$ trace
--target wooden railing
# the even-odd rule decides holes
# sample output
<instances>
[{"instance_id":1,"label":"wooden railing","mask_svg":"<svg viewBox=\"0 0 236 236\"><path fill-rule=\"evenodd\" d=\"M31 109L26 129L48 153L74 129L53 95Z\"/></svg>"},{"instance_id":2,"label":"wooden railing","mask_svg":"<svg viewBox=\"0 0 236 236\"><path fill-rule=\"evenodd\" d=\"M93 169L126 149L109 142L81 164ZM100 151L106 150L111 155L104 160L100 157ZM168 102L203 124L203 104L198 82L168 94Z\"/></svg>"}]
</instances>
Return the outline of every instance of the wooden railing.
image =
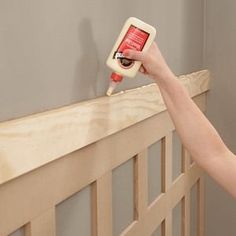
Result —
<instances>
[{"instance_id":1,"label":"wooden railing","mask_svg":"<svg viewBox=\"0 0 236 236\"><path fill-rule=\"evenodd\" d=\"M181 200L183 208L182 213L183 235L190 235L189 221L190 215L190 188L197 183L198 189L198 236L203 235L204 188L203 171L195 164L190 164L190 156L183 147L182 164L182 174L172 183L172 139L174 128L156 85L152 84L147 86L117 94L111 97L104 97L16 120L0 123L0 236L6 236L21 227L25 227L25 236L51 236L56 235L55 206L87 186L92 184L92 232L94 236L113 236L112 201L112 170L131 159L134 163L134 221L120 234L124 236L150 236L160 224L164 235L172 235L172 210ZM154 143L160 141L162 146L161 154L162 162L162 192L149 206L148 201L148 185L147 150ZM209 71L200 71L199 72L177 78L183 83L198 106L204 111L206 106L206 93L209 88Z\"/></svg>"}]
</instances>

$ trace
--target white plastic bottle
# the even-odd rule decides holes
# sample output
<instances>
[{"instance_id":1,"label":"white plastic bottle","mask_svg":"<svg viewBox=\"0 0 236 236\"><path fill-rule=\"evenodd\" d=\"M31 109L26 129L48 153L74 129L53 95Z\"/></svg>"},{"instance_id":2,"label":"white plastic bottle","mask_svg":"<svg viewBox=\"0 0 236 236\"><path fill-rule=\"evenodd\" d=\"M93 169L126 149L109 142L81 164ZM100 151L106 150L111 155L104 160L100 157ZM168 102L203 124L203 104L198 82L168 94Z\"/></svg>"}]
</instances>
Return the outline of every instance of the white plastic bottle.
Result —
<instances>
[{"instance_id":1,"label":"white plastic bottle","mask_svg":"<svg viewBox=\"0 0 236 236\"><path fill-rule=\"evenodd\" d=\"M136 75L141 65L141 61L135 61L128 59L123 56L123 51L126 49L131 49L141 51L146 51L151 45L154 40L156 33L156 29L152 26L134 17L129 17L126 21L121 31L120 35L119 35L109 56L106 63L108 67L110 67L114 72L112 73L110 78L111 80L109 88L107 91L107 95L110 96L118 83L122 81L124 75L125 76L132 78Z\"/></svg>"}]
</instances>

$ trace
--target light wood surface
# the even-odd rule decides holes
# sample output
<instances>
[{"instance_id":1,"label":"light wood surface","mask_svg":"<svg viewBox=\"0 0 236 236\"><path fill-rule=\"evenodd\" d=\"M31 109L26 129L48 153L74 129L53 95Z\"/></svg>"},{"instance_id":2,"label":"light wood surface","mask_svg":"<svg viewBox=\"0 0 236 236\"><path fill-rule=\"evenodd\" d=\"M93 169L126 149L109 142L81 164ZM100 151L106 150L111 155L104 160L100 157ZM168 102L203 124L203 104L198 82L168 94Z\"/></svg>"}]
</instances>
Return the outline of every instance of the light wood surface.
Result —
<instances>
[{"instance_id":1,"label":"light wood surface","mask_svg":"<svg viewBox=\"0 0 236 236\"><path fill-rule=\"evenodd\" d=\"M112 174L111 172L107 172L94 183L93 188L92 206L93 212L93 225L92 229L93 233L93 236L111 236L112 234Z\"/></svg>"},{"instance_id":2,"label":"light wood surface","mask_svg":"<svg viewBox=\"0 0 236 236\"><path fill-rule=\"evenodd\" d=\"M148 180L147 165L148 159L147 161L148 151L147 149L142 152L141 152L135 157L134 172L134 180L135 186L134 184L135 192L135 197L134 201L135 209L134 215L135 213L135 220L138 220L142 218L145 214L147 210L148 202Z\"/></svg>"},{"instance_id":3,"label":"light wood surface","mask_svg":"<svg viewBox=\"0 0 236 236\"><path fill-rule=\"evenodd\" d=\"M173 174L172 168L173 164L172 166L173 148L172 150L173 145L173 141L172 132L171 132L165 136L164 141L164 152L162 155L164 160L163 165L164 163L164 169L163 167L164 173L164 193L165 193L171 188L172 182L172 172ZM172 236L173 234L173 226L172 228L173 218L172 209L171 209L166 216L164 222L164 228L161 229L165 232L161 232L166 236Z\"/></svg>"},{"instance_id":4,"label":"light wood surface","mask_svg":"<svg viewBox=\"0 0 236 236\"><path fill-rule=\"evenodd\" d=\"M121 164L138 154L142 156L143 151L156 142L170 135L174 127L166 110L154 116L113 135L107 137L97 142L87 146L77 151L67 155L53 162L43 166L20 177L10 181L0 186L0 236L9 234L26 224L30 221L39 217L58 204L82 189L86 186L101 178L105 174L109 172ZM205 110L206 98L206 93L194 98L194 100L201 110ZM145 202L138 202L142 213L149 210L144 208ZM157 221L156 228L164 219L164 215L160 213L161 221ZM130 229L141 221L136 221L128 228ZM162 207L167 210L167 206L172 206L168 204ZM150 233L155 230L154 223ZM146 202L145 197L140 197L139 201L142 199ZM140 195L145 196L145 192ZM140 218L144 218L144 213ZM136 135L139 133L143 135Z\"/></svg>"},{"instance_id":5,"label":"light wood surface","mask_svg":"<svg viewBox=\"0 0 236 236\"><path fill-rule=\"evenodd\" d=\"M197 222L198 220L198 236L204 236L204 232L205 224L204 226L205 220L205 205L204 207L205 201L205 191L204 186L205 188L204 179L204 175L203 175L198 179L197 191L198 211Z\"/></svg>"},{"instance_id":6,"label":"light wood surface","mask_svg":"<svg viewBox=\"0 0 236 236\"><path fill-rule=\"evenodd\" d=\"M191 168L186 174L182 174L178 179L172 186L165 194L161 194L151 205L148 210L146 215L139 221L130 228L123 233L122 236L146 236L150 235L163 220L167 217L167 218L174 207L183 197L186 191L189 191L192 186L196 183L198 179L202 174L202 170L194 164ZM173 228L170 225L168 226ZM167 229L170 230L172 229Z\"/></svg>"},{"instance_id":7,"label":"light wood surface","mask_svg":"<svg viewBox=\"0 0 236 236\"><path fill-rule=\"evenodd\" d=\"M0 236L6 236L25 225L26 236L55 236L56 229L55 210L57 205L92 183L92 228L93 236L111 236L113 231L112 206L112 171L120 165L134 157L134 221L122 232L122 236L150 236L161 223L164 236L172 236L172 210L178 202L183 201L184 207L183 213L184 227L183 231L185 236L189 236L189 230L190 214L189 191L194 184L198 183L198 234L204 236L204 186L203 171L195 164L189 165L189 157L185 150L183 158L183 173L172 183L172 139L174 128L173 124L161 100L156 85L150 85L145 87L119 94L109 98L103 98L83 103L58 110L0 124L0 222ZM148 207L148 184L147 151L150 145L162 140L162 192ZM208 71L203 71L186 76L180 78L201 110L206 111L206 93L208 89L209 75ZM190 85L193 80L194 85Z\"/></svg>"},{"instance_id":8,"label":"light wood surface","mask_svg":"<svg viewBox=\"0 0 236 236\"><path fill-rule=\"evenodd\" d=\"M26 224L25 232L25 236L56 236L55 227L55 209L53 208L54 209L50 209L31 221L27 226Z\"/></svg>"},{"instance_id":9,"label":"light wood surface","mask_svg":"<svg viewBox=\"0 0 236 236\"><path fill-rule=\"evenodd\" d=\"M156 84L150 84L150 85L120 93L109 97L104 97L77 104L59 109L3 123L0 124L0 184L10 180L48 163L85 146L117 132L163 111L166 109ZM209 72L205 70L185 76L179 77L180 81L185 85L192 97L205 92L209 89Z\"/></svg>"},{"instance_id":10,"label":"light wood surface","mask_svg":"<svg viewBox=\"0 0 236 236\"><path fill-rule=\"evenodd\" d=\"M191 230L190 228L191 224L191 211L190 213L191 206L190 195L190 191L187 191L185 194L184 198L182 200L182 226L183 236L190 236ZM185 149L183 151L182 163L182 167L183 173L185 173L189 170L190 166L190 156L189 152Z\"/></svg>"}]
</instances>

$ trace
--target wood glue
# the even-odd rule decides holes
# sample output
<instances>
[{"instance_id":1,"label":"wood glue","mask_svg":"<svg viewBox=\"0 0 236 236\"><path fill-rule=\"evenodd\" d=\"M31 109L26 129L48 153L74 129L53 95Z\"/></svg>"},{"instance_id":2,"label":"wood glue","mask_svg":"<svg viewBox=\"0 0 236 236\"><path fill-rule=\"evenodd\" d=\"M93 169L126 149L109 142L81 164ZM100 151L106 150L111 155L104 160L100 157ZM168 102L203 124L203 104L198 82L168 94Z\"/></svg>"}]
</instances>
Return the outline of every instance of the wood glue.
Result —
<instances>
[{"instance_id":1,"label":"wood glue","mask_svg":"<svg viewBox=\"0 0 236 236\"><path fill-rule=\"evenodd\" d=\"M126 21L122 29L106 62L107 66L111 68L114 72L112 73L110 78L111 80L110 85L107 91L107 95L110 96L118 83L122 81L124 75L130 78L135 77L141 65L141 61L135 61L124 57L122 52L126 49L130 49L140 51L146 51L151 45L154 40L156 33L156 29L152 26L134 17L129 17Z\"/></svg>"}]
</instances>

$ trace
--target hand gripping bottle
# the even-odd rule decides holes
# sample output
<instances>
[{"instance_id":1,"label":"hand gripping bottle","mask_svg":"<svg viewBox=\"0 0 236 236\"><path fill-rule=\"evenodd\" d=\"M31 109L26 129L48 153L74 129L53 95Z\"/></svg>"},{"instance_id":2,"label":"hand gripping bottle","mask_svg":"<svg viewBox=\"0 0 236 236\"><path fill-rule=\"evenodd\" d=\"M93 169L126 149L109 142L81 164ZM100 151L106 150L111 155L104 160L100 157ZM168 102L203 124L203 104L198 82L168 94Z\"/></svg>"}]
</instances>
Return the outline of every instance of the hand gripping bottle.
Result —
<instances>
[{"instance_id":1,"label":"hand gripping bottle","mask_svg":"<svg viewBox=\"0 0 236 236\"><path fill-rule=\"evenodd\" d=\"M124 57L122 52L126 49L130 49L140 51L146 51L151 45L154 40L156 33L156 29L152 26L134 17L129 17L126 21L121 31L120 35L119 35L109 56L106 63L108 67L110 67L113 71L110 78L110 85L107 91L107 95L110 96L118 83L122 81L124 75L130 78L135 77L141 65L141 61L135 61Z\"/></svg>"}]
</instances>

